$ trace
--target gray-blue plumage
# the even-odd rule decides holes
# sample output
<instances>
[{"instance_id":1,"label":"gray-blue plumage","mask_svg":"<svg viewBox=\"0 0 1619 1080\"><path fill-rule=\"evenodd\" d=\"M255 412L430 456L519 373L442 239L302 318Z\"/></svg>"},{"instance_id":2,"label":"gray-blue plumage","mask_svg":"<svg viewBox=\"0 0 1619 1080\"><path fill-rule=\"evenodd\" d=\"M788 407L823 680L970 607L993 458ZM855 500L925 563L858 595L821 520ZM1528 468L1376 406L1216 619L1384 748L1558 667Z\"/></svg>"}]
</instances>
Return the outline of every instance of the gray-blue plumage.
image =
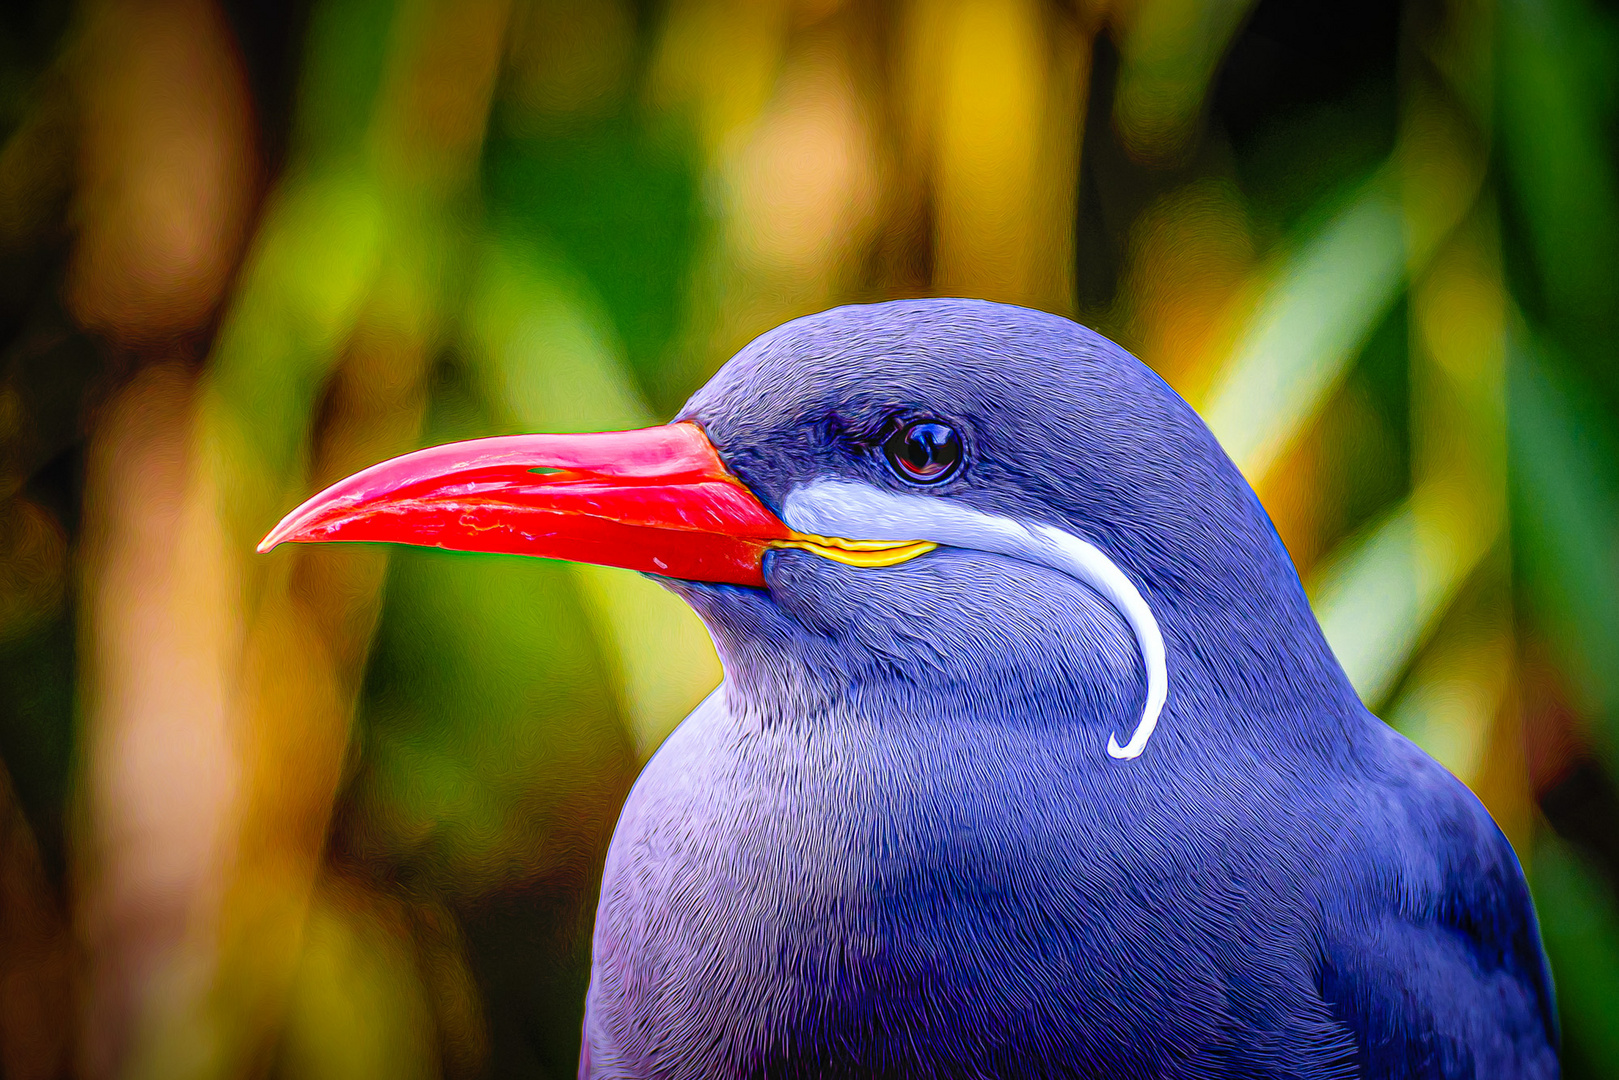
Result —
<instances>
[{"instance_id":1,"label":"gray-blue plumage","mask_svg":"<svg viewBox=\"0 0 1619 1080\"><path fill-rule=\"evenodd\" d=\"M1103 338L1058 317L973 301L915 301L831 311L779 327L741 352L687 406L740 478L778 513L803 486L838 479L1060 529L1100 547L1137 586L1161 625L1170 671L1167 706L1142 756L1120 761L1105 750L1110 732L1129 733L1141 713L1146 675L1136 638L1117 610L1087 584L1043 564L952 546L885 570L857 569L798 550L767 558L767 589L671 582L709 624L727 679L652 758L625 807L608 859L596 930L581 1076L1556 1077L1552 996L1522 871L1502 835L1466 787L1363 709L1322 637L1286 554L1252 492L1193 412L1151 372ZM919 490L888 469L878 446L897 416L939 417L963 433L967 460L954 479Z\"/></svg>"}]
</instances>

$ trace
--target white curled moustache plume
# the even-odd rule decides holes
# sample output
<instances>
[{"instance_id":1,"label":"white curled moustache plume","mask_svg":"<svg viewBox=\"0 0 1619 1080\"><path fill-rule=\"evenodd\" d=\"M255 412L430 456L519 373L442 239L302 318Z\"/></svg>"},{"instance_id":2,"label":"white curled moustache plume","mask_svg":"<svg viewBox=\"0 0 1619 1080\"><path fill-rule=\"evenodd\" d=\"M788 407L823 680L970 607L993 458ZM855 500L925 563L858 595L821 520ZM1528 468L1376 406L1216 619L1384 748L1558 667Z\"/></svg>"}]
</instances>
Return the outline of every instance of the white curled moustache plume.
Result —
<instances>
[{"instance_id":1,"label":"white curled moustache plume","mask_svg":"<svg viewBox=\"0 0 1619 1080\"><path fill-rule=\"evenodd\" d=\"M938 497L898 494L853 481L825 480L798 487L785 500L783 518L791 527L805 533L885 541L926 540L942 546L984 551L1050 567L1085 583L1109 601L1130 626L1144 663L1148 687L1143 712L1129 740L1121 745L1113 732L1106 748L1111 756L1124 761L1140 756L1152 735L1169 694L1166 651L1159 624L1149 605L1130 579L1100 548L1063 530L1044 524L1029 526L1004 516L986 514Z\"/></svg>"}]
</instances>

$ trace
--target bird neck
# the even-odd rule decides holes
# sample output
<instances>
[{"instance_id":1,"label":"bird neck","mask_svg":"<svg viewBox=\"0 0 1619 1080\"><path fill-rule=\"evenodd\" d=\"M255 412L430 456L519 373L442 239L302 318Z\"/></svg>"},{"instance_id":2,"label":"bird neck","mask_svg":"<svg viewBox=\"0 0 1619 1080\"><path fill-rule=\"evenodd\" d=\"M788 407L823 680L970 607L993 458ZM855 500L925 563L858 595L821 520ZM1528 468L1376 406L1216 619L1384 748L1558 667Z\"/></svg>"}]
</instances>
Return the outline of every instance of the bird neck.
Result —
<instances>
[{"instance_id":1,"label":"bird neck","mask_svg":"<svg viewBox=\"0 0 1619 1080\"><path fill-rule=\"evenodd\" d=\"M1145 591L1161 622L1172 666L1187 680L1212 688L1253 737L1280 738L1295 736L1311 744L1337 745L1366 719L1364 707L1322 631L1288 552L1251 489L1233 486L1233 503L1203 517L1184 515L1182 529L1164 531L1152 564L1138 569ZM1119 544L1126 549L1139 538L1125 538Z\"/></svg>"},{"instance_id":2,"label":"bird neck","mask_svg":"<svg viewBox=\"0 0 1619 1080\"><path fill-rule=\"evenodd\" d=\"M780 573L782 588L772 591L701 585L674 586L707 622L721 655L732 712L760 725L821 725L847 716L878 724L916 716L932 723L1036 725L1092 741L1103 756L1111 738L1124 746L1142 719L1148 674L1135 635L1120 613L1087 586L1060 575L1034 576L1025 563L944 553L918 564L910 574L862 577L806 554ZM1268 746L1341 744L1345 724L1359 705L1324 641L1290 569L1285 570L1297 595L1291 603L1265 603L1239 588L1224 600L1200 594L1194 607L1159 598L1156 603L1168 654L1169 694L1156 740L1199 746L1213 741ZM1287 578L1275 586L1286 597Z\"/></svg>"}]
</instances>

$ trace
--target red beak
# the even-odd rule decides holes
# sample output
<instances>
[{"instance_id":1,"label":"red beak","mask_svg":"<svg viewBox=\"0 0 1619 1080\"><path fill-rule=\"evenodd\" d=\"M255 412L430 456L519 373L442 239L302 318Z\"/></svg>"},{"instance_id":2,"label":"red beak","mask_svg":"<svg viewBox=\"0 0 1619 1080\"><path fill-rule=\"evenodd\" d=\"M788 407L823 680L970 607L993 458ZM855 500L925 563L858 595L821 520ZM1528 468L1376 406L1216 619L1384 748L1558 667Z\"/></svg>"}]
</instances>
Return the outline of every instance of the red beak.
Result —
<instances>
[{"instance_id":1,"label":"red beak","mask_svg":"<svg viewBox=\"0 0 1619 1080\"><path fill-rule=\"evenodd\" d=\"M283 542L385 541L469 551L512 553L603 564L688 580L763 586L762 556L775 543L795 544L795 534L730 473L698 425L684 422L635 431L570 435L536 434L479 439L429 448L380 463L327 488L294 510L258 545L263 553Z\"/></svg>"}]
</instances>

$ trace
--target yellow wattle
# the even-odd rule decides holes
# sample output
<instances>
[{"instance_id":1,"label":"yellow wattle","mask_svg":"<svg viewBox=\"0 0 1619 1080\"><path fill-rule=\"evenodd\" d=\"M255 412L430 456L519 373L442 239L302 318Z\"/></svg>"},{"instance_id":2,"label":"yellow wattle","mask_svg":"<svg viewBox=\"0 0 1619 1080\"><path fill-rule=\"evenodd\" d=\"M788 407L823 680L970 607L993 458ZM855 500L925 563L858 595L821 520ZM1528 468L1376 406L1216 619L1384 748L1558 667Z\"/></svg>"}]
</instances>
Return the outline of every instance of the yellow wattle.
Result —
<instances>
[{"instance_id":1,"label":"yellow wattle","mask_svg":"<svg viewBox=\"0 0 1619 1080\"><path fill-rule=\"evenodd\" d=\"M808 534L794 533L791 538L771 541L771 547L801 549L847 565L862 568L879 568L897 565L933 550L938 545L928 541L892 541L852 540Z\"/></svg>"}]
</instances>

